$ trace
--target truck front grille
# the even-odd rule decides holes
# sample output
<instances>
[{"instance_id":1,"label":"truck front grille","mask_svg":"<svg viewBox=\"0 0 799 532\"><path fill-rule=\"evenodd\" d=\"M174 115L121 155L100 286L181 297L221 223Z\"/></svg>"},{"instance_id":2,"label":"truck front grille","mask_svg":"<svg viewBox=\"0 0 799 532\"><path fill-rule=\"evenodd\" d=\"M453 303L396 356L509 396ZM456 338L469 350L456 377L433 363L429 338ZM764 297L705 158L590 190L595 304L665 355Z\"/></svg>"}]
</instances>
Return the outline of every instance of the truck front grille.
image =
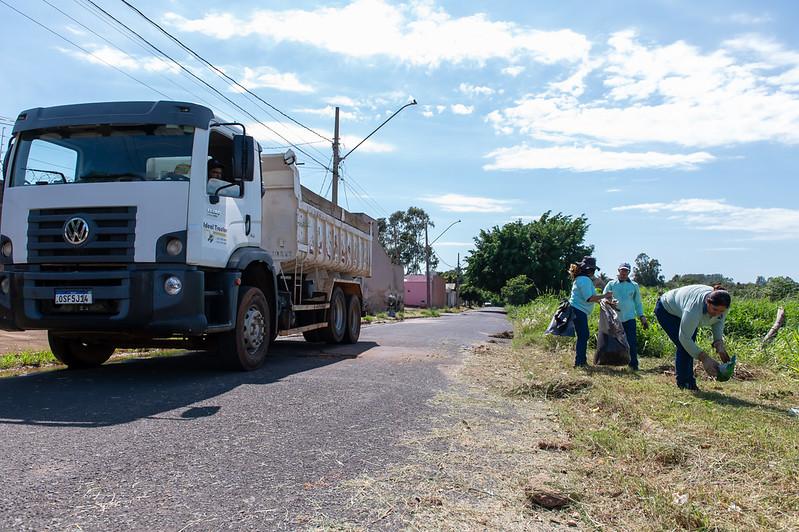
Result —
<instances>
[{"instance_id":1,"label":"truck front grille","mask_svg":"<svg viewBox=\"0 0 799 532\"><path fill-rule=\"evenodd\" d=\"M28 224L28 263L125 263L132 262L134 258L136 207L92 207L82 208L34 209L29 211ZM85 241L77 245L66 241L64 234L66 223L76 217L85 220L89 226L88 236Z\"/></svg>"}]
</instances>

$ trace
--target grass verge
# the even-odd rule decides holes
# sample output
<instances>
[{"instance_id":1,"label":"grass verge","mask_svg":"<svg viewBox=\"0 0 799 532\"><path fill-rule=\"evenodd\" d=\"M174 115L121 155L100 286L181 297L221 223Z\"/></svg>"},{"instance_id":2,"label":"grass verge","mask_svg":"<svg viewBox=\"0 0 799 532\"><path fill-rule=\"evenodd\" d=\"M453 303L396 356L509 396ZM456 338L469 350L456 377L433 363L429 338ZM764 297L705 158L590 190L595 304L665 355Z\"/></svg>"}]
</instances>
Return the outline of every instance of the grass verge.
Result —
<instances>
[{"instance_id":1,"label":"grass verge","mask_svg":"<svg viewBox=\"0 0 799 532\"><path fill-rule=\"evenodd\" d=\"M53 355L50 351L22 351L0 355L0 377L4 377L18 375L41 369L64 367ZM171 356L185 351L170 349L166 350L148 349L138 350L118 350L108 362L112 362L140 358L152 358L164 356Z\"/></svg>"},{"instance_id":2,"label":"grass verge","mask_svg":"<svg viewBox=\"0 0 799 532\"><path fill-rule=\"evenodd\" d=\"M515 319L515 358L520 369L519 382L507 391L510 396L547 396L571 442L572 469L571 482L579 488L582 514L591 516L593 525L609 529L702 530L799 530L799 418L790 416L787 409L799 406L799 380L793 371L782 371L776 364L761 364L751 358L738 368L736 379L724 384L702 378L702 370L697 371L701 393L679 391L674 384L673 361L669 358L641 358L641 372L602 367L574 370L571 341L542 336L551 314L550 309L529 308ZM565 388L578 392L553 394L546 391Z\"/></svg>"}]
</instances>

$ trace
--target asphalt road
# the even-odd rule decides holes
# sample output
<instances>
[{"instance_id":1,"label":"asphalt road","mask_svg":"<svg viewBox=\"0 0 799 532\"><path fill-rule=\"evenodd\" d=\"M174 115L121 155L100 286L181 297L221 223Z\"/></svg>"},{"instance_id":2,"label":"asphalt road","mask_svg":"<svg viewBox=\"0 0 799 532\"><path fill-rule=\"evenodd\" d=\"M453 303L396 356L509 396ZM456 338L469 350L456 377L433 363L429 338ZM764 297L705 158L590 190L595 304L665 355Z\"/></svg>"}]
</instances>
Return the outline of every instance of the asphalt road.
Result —
<instances>
[{"instance_id":1,"label":"asphalt road","mask_svg":"<svg viewBox=\"0 0 799 532\"><path fill-rule=\"evenodd\" d=\"M488 335L510 328L500 309L483 309L475 312L364 327L360 343L353 346L317 346L294 340L277 341L268 364L254 373L233 373L220 370L209 357L193 354L110 364L94 370L74 371L60 370L0 379L0 477L3 482L0 498L0 529L167 530L247 529L262 530L301 528L311 515L358 521L358 510L346 504L336 486L363 473L373 474L406 459L397 439L411 430L423 430L435 407L428 400L452 384L446 370L463 362L462 347L486 340Z\"/></svg>"}]
</instances>

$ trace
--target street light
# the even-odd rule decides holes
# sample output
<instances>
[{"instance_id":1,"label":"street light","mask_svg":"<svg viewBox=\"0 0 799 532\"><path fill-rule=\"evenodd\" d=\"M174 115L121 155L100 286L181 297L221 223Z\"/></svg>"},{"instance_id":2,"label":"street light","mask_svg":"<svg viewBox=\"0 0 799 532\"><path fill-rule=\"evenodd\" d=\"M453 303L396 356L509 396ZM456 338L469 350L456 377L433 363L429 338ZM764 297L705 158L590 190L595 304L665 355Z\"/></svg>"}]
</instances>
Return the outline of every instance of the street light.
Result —
<instances>
[{"instance_id":1,"label":"street light","mask_svg":"<svg viewBox=\"0 0 799 532\"><path fill-rule=\"evenodd\" d=\"M346 154L342 157L339 156L339 115L340 109L337 105L335 109L335 124L334 131L333 152L332 171L333 175L332 196L332 202L337 206L338 192L339 170L339 165L352 153L375 133L403 110L410 106L417 105L417 101L413 98L410 102L402 106L370 133Z\"/></svg>"},{"instance_id":2,"label":"street light","mask_svg":"<svg viewBox=\"0 0 799 532\"><path fill-rule=\"evenodd\" d=\"M428 223L425 224L425 251L426 273L426 286L427 304L429 309L432 309L431 292L431 287L430 266L429 262L430 256L430 247L454 225L462 221L459 219L452 223L439 234L433 241L428 244Z\"/></svg>"}]
</instances>

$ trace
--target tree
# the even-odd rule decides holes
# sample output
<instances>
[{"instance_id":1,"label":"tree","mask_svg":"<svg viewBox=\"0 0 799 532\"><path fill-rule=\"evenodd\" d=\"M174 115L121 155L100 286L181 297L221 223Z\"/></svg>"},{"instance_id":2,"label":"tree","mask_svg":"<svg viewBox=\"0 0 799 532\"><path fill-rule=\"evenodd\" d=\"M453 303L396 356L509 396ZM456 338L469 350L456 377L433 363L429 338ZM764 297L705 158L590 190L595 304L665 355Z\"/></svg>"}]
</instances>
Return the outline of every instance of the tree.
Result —
<instances>
[{"instance_id":1,"label":"tree","mask_svg":"<svg viewBox=\"0 0 799 532\"><path fill-rule=\"evenodd\" d=\"M635 260L635 264L633 268L634 278L637 283L644 286L654 287L663 285L665 280L661 272L661 266L658 260L650 258L646 253L640 253Z\"/></svg>"},{"instance_id":2,"label":"tree","mask_svg":"<svg viewBox=\"0 0 799 532\"><path fill-rule=\"evenodd\" d=\"M534 297L534 286L525 275L519 275L509 280L501 290L501 296L504 301L511 305L521 305L526 303Z\"/></svg>"},{"instance_id":3,"label":"tree","mask_svg":"<svg viewBox=\"0 0 799 532\"><path fill-rule=\"evenodd\" d=\"M594 282L595 287L600 290L604 290L605 286L609 283L611 279L603 272L595 277Z\"/></svg>"},{"instance_id":4,"label":"tree","mask_svg":"<svg viewBox=\"0 0 799 532\"><path fill-rule=\"evenodd\" d=\"M422 208L410 207L405 211L395 211L388 219L382 218L378 219L378 238L379 242L394 263L403 265L407 273L422 273L425 262L424 232L426 224L429 228L435 227L428 215ZM433 270L438 264L438 259L430 248L430 266Z\"/></svg>"},{"instance_id":5,"label":"tree","mask_svg":"<svg viewBox=\"0 0 799 532\"><path fill-rule=\"evenodd\" d=\"M538 219L525 224L520 220L509 223L501 227L495 226L490 231L481 230L475 240L475 247L467 258L466 279L475 286L498 294L509 280L524 274L533 285L535 293L563 290L571 284L566 270L570 263L579 262L583 256L592 254L593 246L584 244L585 235L589 226L584 215L575 218L561 213L553 215L548 211Z\"/></svg>"},{"instance_id":6,"label":"tree","mask_svg":"<svg viewBox=\"0 0 799 532\"><path fill-rule=\"evenodd\" d=\"M453 269L443 272L439 272L439 276L443 278L446 283L458 283L458 273L457 269Z\"/></svg>"},{"instance_id":7,"label":"tree","mask_svg":"<svg viewBox=\"0 0 799 532\"><path fill-rule=\"evenodd\" d=\"M767 282L765 288L766 295L773 301L789 298L799 294L799 284L790 277L770 277Z\"/></svg>"}]
</instances>

